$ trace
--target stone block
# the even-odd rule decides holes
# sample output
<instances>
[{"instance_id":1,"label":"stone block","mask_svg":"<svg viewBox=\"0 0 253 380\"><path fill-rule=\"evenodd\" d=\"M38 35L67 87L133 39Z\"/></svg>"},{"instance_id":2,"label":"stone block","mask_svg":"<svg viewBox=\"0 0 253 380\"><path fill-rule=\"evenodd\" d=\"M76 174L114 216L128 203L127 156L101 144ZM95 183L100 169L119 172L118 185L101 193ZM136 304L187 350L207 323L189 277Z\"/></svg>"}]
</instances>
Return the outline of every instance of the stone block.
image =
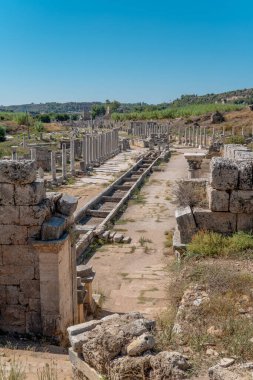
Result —
<instances>
[{"instance_id":1,"label":"stone block","mask_svg":"<svg viewBox=\"0 0 253 380\"><path fill-rule=\"evenodd\" d=\"M22 306L27 306L29 304L29 300L25 295L24 293L20 292L19 293L19 304L24 305Z\"/></svg>"},{"instance_id":2,"label":"stone block","mask_svg":"<svg viewBox=\"0 0 253 380\"><path fill-rule=\"evenodd\" d=\"M36 299L40 298L40 282L39 280L35 280L25 279L20 281L20 291L24 293L25 297L30 298Z\"/></svg>"},{"instance_id":3,"label":"stone block","mask_svg":"<svg viewBox=\"0 0 253 380\"><path fill-rule=\"evenodd\" d=\"M88 264L85 265L83 264L79 265L78 264L76 268L77 274L77 276L82 278L87 277L88 277L94 274L92 266Z\"/></svg>"},{"instance_id":4,"label":"stone block","mask_svg":"<svg viewBox=\"0 0 253 380\"><path fill-rule=\"evenodd\" d=\"M40 334L42 333L42 323L41 319L40 314L39 312L32 311L26 313L26 331L27 333Z\"/></svg>"},{"instance_id":5,"label":"stone block","mask_svg":"<svg viewBox=\"0 0 253 380\"><path fill-rule=\"evenodd\" d=\"M26 331L26 311L24 306L20 305L7 305L2 307L1 306L0 325L0 329L4 331L12 332L25 333Z\"/></svg>"},{"instance_id":6,"label":"stone block","mask_svg":"<svg viewBox=\"0 0 253 380\"><path fill-rule=\"evenodd\" d=\"M28 231L26 226L10 225L0 225L0 244L5 244L7 245L12 244L14 245L25 244L27 243L28 235Z\"/></svg>"},{"instance_id":7,"label":"stone block","mask_svg":"<svg viewBox=\"0 0 253 380\"><path fill-rule=\"evenodd\" d=\"M0 205L5 205L3 206L10 205L14 205L14 186L13 184L9 184L1 183L0 186Z\"/></svg>"},{"instance_id":8,"label":"stone block","mask_svg":"<svg viewBox=\"0 0 253 380\"><path fill-rule=\"evenodd\" d=\"M9 160L0 160L0 183L22 184L26 184L34 182L36 179L36 166L34 161L26 160L19 161Z\"/></svg>"},{"instance_id":9,"label":"stone block","mask_svg":"<svg viewBox=\"0 0 253 380\"><path fill-rule=\"evenodd\" d=\"M12 305L17 305L19 302L19 287L17 286L11 285L7 285L6 288L6 303Z\"/></svg>"},{"instance_id":10,"label":"stone block","mask_svg":"<svg viewBox=\"0 0 253 380\"><path fill-rule=\"evenodd\" d=\"M8 205L10 206L0 206L0 224L5 225L5 224L10 225L16 225L20 223L20 218L19 207L17 207L13 205L12 206Z\"/></svg>"},{"instance_id":11,"label":"stone block","mask_svg":"<svg viewBox=\"0 0 253 380\"><path fill-rule=\"evenodd\" d=\"M116 233L113 238L113 241L117 243L120 243L123 239L124 236L122 234L118 233Z\"/></svg>"},{"instance_id":12,"label":"stone block","mask_svg":"<svg viewBox=\"0 0 253 380\"><path fill-rule=\"evenodd\" d=\"M76 336L92 330L103 322L102 320L93 320L86 322L69 327L68 326L67 331L69 335L69 339L72 336Z\"/></svg>"},{"instance_id":13,"label":"stone block","mask_svg":"<svg viewBox=\"0 0 253 380\"><path fill-rule=\"evenodd\" d=\"M237 214L237 231L252 232L253 230L253 214L247 214L239 213L241 214Z\"/></svg>"},{"instance_id":14,"label":"stone block","mask_svg":"<svg viewBox=\"0 0 253 380\"><path fill-rule=\"evenodd\" d=\"M210 167L211 175L211 185L214 189L221 190L232 190L237 188L238 184L238 167L235 161L231 159L229 159L218 157L214 157L211 161Z\"/></svg>"},{"instance_id":15,"label":"stone block","mask_svg":"<svg viewBox=\"0 0 253 380\"><path fill-rule=\"evenodd\" d=\"M19 285L21 280L28 279L33 279L34 277L34 267L32 266L20 266L18 270L16 266L10 265L3 265L1 266L0 267L0 284L3 285Z\"/></svg>"},{"instance_id":16,"label":"stone block","mask_svg":"<svg viewBox=\"0 0 253 380\"><path fill-rule=\"evenodd\" d=\"M39 239L41 234L41 226L31 226L29 227L28 228L28 238L37 239Z\"/></svg>"},{"instance_id":17,"label":"stone block","mask_svg":"<svg viewBox=\"0 0 253 380\"><path fill-rule=\"evenodd\" d=\"M16 185L15 188L15 204L18 205L36 205L43 201L44 200L46 196L46 191L43 179L37 179L37 180L30 184L22 185Z\"/></svg>"},{"instance_id":18,"label":"stone block","mask_svg":"<svg viewBox=\"0 0 253 380\"><path fill-rule=\"evenodd\" d=\"M39 204L34 206L19 206L20 208L20 223L21 225L34 226L40 226L45 220L51 216L51 211L49 205L47 201L44 201Z\"/></svg>"},{"instance_id":19,"label":"stone block","mask_svg":"<svg viewBox=\"0 0 253 380\"><path fill-rule=\"evenodd\" d=\"M190 242L191 238L195 234L197 230L195 221L192 212L191 208L189 206L185 207L181 207L177 209L176 210L175 215L179 232L181 237L181 242L185 244Z\"/></svg>"},{"instance_id":20,"label":"stone block","mask_svg":"<svg viewBox=\"0 0 253 380\"><path fill-rule=\"evenodd\" d=\"M9 265L20 266L25 265L32 266L34 263L34 254L29 246L25 245L3 245L2 248L3 260L3 264L5 265Z\"/></svg>"},{"instance_id":21,"label":"stone block","mask_svg":"<svg viewBox=\"0 0 253 380\"><path fill-rule=\"evenodd\" d=\"M75 197L65 194L57 201L57 211L62 214L68 216L72 215L75 211L77 207L78 199Z\"/></svg>"},{"instance_id":22,"label":"stone block","mask_svg":"<svg viewBox=\"0 0 253 380\"><path fill-rule=\"evenodd\" d=\"M252 191L248 190L242 191L244 190L241 190L237 191L232 191L230 197L230 204L229 209L231 213L253 213L253 189Z\"/></svg>"},{"instance_id":23,"label":"stone block","mask_svg":"<svg viewBox=\"0 0 253 380\"><path fill-rule=\"evenodd\" d=\"M225 191L213 189L212 187L208 187L207 193L208 193L209 204L209 208L210 210L215 212L218 211L228 211L229 209L229 193Z\"/></svg>"},{"instance_id":24,"label":"stone block","mask_svg":"<svg viewBox=\"0 0 253 380\"><path fill-rule=\"evenodd\" d=\"M51 240L55 240L59 239L62 235L66 227L66 222L64 218L57 217L53 216L47 221L43 223L41 231L41 239L46 241Z\"/></svg>"},{"instance_id":25,"label":"stone block","mask_svg":"<svg viewBox=\"0 0 253 380\"><path fill-rule=\"evenodd\" d=\"M236 232L236 215L228 212L212 212L211 210L207 209L195 208L193 211L194 216L198 229L207 230L225 234L230 234Z\"/></svg>"},{"instance_id":26,"label":"stone block","mask_svg":"<svg viewBox=\"0 0 253 380\"><path fill-rule=\"evenodd\" d=\"M241 190L252 190L253 188L253 162L251 161L240 161L242 162L237 162L239 173L239 183L238 188Z\"/></svg>"},{"instance_id":27,"label":"stone block","mask_svg":"<svg viewBox=\"0 0 253 380\"><path fill-rule=\"evenodd\" d=\"M31 311L35 311L40 312L41 309L40 304L40 300L39 298L37 299L30 298L29 301L29 310Z\"/></svg>"},{"instance_id":28,"label":"stone block","mask_svg":"<svg viewBox=\"0 0 253 380\"><path fill-rule=\"evenodd\" d=\"M1 305L4 305L6 302L6 286L4 285L0 285L0 295Z\"/></svg>"}]
</instances>

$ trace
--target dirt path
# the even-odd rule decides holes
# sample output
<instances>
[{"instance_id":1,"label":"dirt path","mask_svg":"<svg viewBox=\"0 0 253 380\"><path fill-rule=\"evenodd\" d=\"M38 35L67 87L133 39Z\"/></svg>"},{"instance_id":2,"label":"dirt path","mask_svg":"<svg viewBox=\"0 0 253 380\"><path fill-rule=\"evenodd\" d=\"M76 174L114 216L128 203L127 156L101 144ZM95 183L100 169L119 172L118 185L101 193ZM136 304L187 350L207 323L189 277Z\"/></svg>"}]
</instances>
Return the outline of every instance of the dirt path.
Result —
<instances>
[{"instance_id":1,"label":"dirt path","mask_svg":"<svg viewBox=\"0 0 253 380\"><path fill-rule=\"evenodd\" d=\"M162 165L162 171L153 173L149 180L141 190L139 199L142 204L131 201L128 207L114 228L132 238L132 243L128 245L105 245L98 250L90 261L96 273L94 284L94 291L102 294L106 297L103 307L104 313L119 312L140 311L146 315L154 316L166 306L166 293L165 288L168 280L165 268L169 260L168 249L164 245L166 239L165 232L173 230L175 226L175 220L174 216L175 206L172 201L171 194L173 183L180 178L185 178L187 174L187 166L182 150L172 156L170 162Z\"/></svg>"}]
</instances>

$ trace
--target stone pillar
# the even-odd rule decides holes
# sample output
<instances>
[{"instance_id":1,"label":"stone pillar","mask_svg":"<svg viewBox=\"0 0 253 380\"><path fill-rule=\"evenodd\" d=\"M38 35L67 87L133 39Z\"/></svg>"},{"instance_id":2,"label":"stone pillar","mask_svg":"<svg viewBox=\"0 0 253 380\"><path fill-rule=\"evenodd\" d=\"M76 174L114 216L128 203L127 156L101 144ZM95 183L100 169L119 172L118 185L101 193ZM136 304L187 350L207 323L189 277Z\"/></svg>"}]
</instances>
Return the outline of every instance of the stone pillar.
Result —
<instances>
[{"instance_id":1,"label":"stone pillar","mask_svg":"<svg viewBox=\"0 0 253 380\"><path fill-rule=\"evenodd\" d=\"M188 165L188 178L191 179L195 178L199 178L200 171L202 162L205 155L204 153L194 153L196 154L189 153L185 153L184 156L187 161Z\"/></svg>"},{"instance_id":2,"label":"stone pillar","mask_svg":"<svg viewBox=\"0 0 253 380\"><path fill-rule=\"evenodd\" d=\"M66 145L64 142L62 145L62 176L64 180L67 178L67 162L66 149Z\"/></svg>"},{"instance_id":3,"label":"stone pillar","mask_svg":"<svg viewBox=\"0 0 253 380\"><path fill-rule=\"evenodd\" d=\"M18 158L17 154L17 150L18 146L11 146L12 152L12 160L17 160Z\"/></svg>"},{"instance_id":4,"label":"stone pillar","mask_svg":"<svg viewBox=\"0 0 253 380\"><path fill-rule=\"evenodd\" d=\"M53 150L51 153L51 170L52 178L53 182L56 182L57 181L56 170L56 162L55 153Z\"/></svg>"},{"instance_id":5,"label":"stone pillar","mask_svg":"<svg viewBox=\"0 0 253 380\"><path fill-rule=\"evenodd\" d=\"M36 150L37 149L33 148L31 150L31 159L32 161L36 161Z\"/></svg>"},{"instance_id":6,"label":"stone pillar","mask_svg":"<svg viewBox=\"0 0 253 380\"><path fill-rule=\"evenodd\" d=\"M72 176L76 175L75 174L75 142L72 138L70 141L70 171Z\"/></svg>"},{"instance_id":7,"label":"stone pillar","mask_svg":"<svg viewBox=\"0 0 253 380\"><path fill-rule=\"evenodd\" d=\"M207 137L206 132L207 128L205 126L204 128L204 147L208 146L207 145Z\"/></svg>"}]
</instances>

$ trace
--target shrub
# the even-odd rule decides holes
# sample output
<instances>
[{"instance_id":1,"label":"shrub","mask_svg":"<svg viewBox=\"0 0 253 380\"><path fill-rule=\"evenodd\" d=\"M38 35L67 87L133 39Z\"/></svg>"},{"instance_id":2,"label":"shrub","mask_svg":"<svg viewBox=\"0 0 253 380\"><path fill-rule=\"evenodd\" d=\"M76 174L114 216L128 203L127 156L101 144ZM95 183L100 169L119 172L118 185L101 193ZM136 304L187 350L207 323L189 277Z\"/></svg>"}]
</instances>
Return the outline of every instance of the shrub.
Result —
<instances>
[{"instance_id":1,"label":"shrub","mask_svg":"<svg viewBox=\"0 0 253 380\"><path fill-rule=\"evenodd\" d=\"M188 254L195 256L202 257L208 256L212 257L215 256L222 255L226 241L227 238L218 233L212 232L199 231L198 233L194 235L191 242L188 246L187 248Z\"/></svg>"},{"instance_id":2,"label":"shrub","mask_svg":"<svg viewBox=\"0 0 253 380\"><path fill-rule=\"evenodd\" d=\"M188 244L187 249L188 256L201 257L214 257L218 256L229 257L234 257L238 256L243 257L253 257L253 235L249 234L245 232L238 232L231 236L227 237L215 232L207 231L200 231L192 237L192 241Z\"/></svg>"},{"instance_id":3,"label":"shrub","mask_svg":"<svg viewBox=\"0 0 253 380\"><path fill-rule=\"evenodd\" d=\"M245 144L245 138L244 136L236 135L235 136L231 136L226 139L226 143L229 144Z\"/></svg>"},{"instance_id":4,"label":"shrub","mask_svg":"<svg viewBox=\"0 0 253 380\"><path fill-rule=\"evenodd\" d=\"M0 142L2 142L6 140L6 130L4 126L0 126Z\"/></svg>"}]
</instances>

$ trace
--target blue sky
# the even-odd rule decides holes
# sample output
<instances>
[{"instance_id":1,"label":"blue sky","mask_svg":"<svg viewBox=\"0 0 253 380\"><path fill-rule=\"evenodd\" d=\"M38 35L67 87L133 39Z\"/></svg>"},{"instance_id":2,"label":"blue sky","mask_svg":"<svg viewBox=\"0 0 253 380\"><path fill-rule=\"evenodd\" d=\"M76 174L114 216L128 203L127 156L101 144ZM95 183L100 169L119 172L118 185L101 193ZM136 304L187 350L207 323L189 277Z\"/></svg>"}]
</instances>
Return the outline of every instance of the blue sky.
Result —
<instances>
[{"instance_id":1,"label":"blue sky","mask_svg":"<svg viewBox=\"0 0 253 380\"><path fill-rule=\"evenodd\" d=\"M172 100L182 94L219 92L233 89L253 87L253 0L183 0L179 1L161 0L152 1L144 0L0 0L0 26L1 46L0 69L0 104L4 105L36 102L57 101L100 101L117 99L122 102L135 102L140 101L155 103Z\"/></svg>"}]
</instances>

